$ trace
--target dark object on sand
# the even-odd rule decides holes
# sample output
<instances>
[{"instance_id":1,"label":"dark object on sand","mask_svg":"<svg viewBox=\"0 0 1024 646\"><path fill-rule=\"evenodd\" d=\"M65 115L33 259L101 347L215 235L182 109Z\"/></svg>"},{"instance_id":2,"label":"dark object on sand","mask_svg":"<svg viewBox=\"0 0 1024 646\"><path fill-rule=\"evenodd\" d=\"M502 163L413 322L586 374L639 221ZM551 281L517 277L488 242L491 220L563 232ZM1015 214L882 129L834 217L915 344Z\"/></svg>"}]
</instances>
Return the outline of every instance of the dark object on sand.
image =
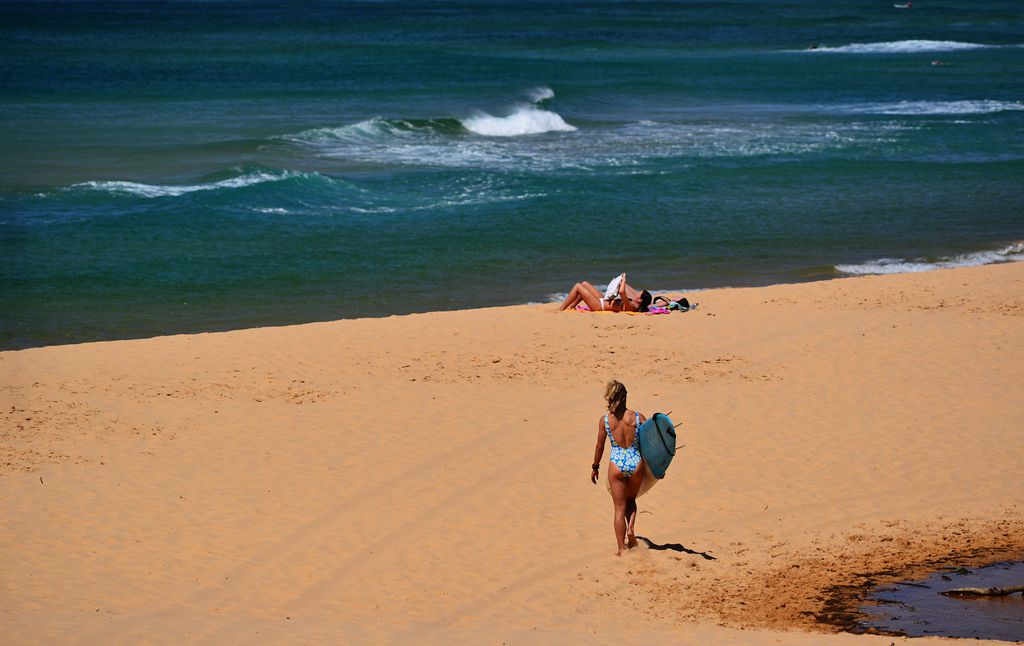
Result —
<instances>
[{"instance_id":1,"label":"dark object on sand","mask_svg":"<svg viewBox=\"0 0 1024 646\"><path fill-rule=\"evenodd\" d=\"M1024 585L1017 585L1015 586L993 587L987 588L967 587L948 590L940 593L947 596L966 597L993 596L1003 596L1019 592L1024 593Z\"/></svg>"},{"instance_id":2,"label":"dark object on sand","mask_svg":"<svg viewBox=\"0 0 1024 646\"><path fill-rule=\"evenodd\" d=\"M677 310L685 312L697 307L697 303L691 304L684 296L674 302L663 296L655 296L652 302L653 305L658 305L660 301L666 309L673 310Z\"/></svg>"}]
</instances>

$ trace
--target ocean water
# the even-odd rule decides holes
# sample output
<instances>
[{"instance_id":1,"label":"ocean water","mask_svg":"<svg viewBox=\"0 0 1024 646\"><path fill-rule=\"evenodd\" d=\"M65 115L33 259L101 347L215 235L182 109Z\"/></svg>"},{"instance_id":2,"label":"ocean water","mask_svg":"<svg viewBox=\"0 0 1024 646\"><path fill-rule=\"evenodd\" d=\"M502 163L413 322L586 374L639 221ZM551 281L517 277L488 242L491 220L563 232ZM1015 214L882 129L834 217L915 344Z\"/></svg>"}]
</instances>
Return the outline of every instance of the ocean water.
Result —
<instances>
[{"instance_id":1,"label":"ocean water","mask_svg":"<svg viewBox=\"0 0 1024 646\"><path fill-rule=\"evenodd\" d=\"M381 0L321 2L132 2L3 2L0 35L0 347L7 348L552 300L582 278L599 284L626 270L632 283L657 291L776 283L1024 260L1024 2L924 0L905 10L883 1L687 1Z\"/></svg>"}]
</instances>

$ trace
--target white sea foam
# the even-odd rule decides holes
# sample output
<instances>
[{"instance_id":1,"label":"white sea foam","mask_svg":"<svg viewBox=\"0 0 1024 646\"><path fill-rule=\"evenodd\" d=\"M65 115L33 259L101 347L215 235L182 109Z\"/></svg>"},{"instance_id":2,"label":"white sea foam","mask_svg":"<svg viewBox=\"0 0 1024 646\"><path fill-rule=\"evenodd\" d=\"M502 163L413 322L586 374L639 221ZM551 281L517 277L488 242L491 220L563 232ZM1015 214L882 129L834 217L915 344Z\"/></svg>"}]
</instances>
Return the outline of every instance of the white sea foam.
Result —
<instances>
[{"instance_id":1,"label":"white sea foam","mask_svg":"<svg viewBox=\"0 0 1024 646\"><path fill-rule=\"evenodd\" d=\"M433 190L428 193L417 191L396 195L391 192L375 193L367 192L360 196L361 203L343 205L341 209L364 214L387 214L399 212L413 212L487 204L520 201L545 197L549 193L525 191L518 187L510 185L501 178L492 176L485 176L477 178L459 178L433 185Z\"/></svg>"},{"instance_id":2,"label":"white sea foam","mask_svg":"<svg viewBox=\"0 0 1024 646\"><path fill-rule=\"evenodd\" d=\"M429 127L421 127L414 130L392 130L393 126L384 120L374 119L349 126L311 130L283 137L301 146L314 148L324 157L369 163L439 166L444 167L484 167L492 165L507 164L512 156L509 151L497 148L488 141L470 141L465 138L454 137Z\"/></svg>"},{"instance_id":3,"label":"white sea foam","mask_svg":"<svg viewBox=\"0 0 1024 646\"><path fill-rule=\"evenodd\" d=\"M584 171L605 168L620 168L634 173L653 170L646 165L665 159L677 158L676 169L696 159L739 156L792 155L890 145L918 126L895 120L848 123L793 123L771 120L732 125L719 123L672 123L647 119L631 123L587 128L586 136L527 136L553 130L574 130L557 114L532 106L525 106L509 117L481 115L461 121L450 119L409 122L376 118L340 127L309 130L281 137L322 157L358 163L431 167ZM864 105L849 108L864 111Z\"/></svg>"},{"instance_id":4,"label":"white sea foam","mask_svg":"<svg viewBox=\"0 0 1024 646\"><path fill-rule=\"evenodd\" d=\"M400 146L403 141L418 145L450 141L446 137L447 119L438 119L417 123L405 120L375 117L359 122L338 127L318 128L281 136L281 139L295 143L323 147L328 147L346 144ZM529 102L515 106L507 116L497 116L481 111L457 121L465 129L476 134L494 137L511 137L561 131L574 131L578 129L569 124L557 113L538 107L540 103L553 98L555 94L551 88L542 86L529 89L524 94Z\"/></svg>"},{"instance_id":5,"label":"white sea foam","mask_svg":"<svg viewBox=\"0 0 1024 646\"><path fill-rule=\"evenodd\" d=\"M1024 102L1014 101L976 100L964 100L960 101L906 101L886 103L844 106L839 109L845 112L864 114L903 115L984 114L1006 111L1017 111L1024 110Z\"/></svg>"},{"instance_id":6,"label":"white sea foam","mask_svg":"<svg viewBox=\"0 0 1024 646\"><path fill-rule=\"evenodd\" d=\"M536 104L553 98L555 95L554 91L550 88L546 87L539 87L531 89L527 93L530 103Z\"/></svg>"},{"instance_id":7,"label":"white sea foam","mask_svg":"<svg viewBox=\"0 0 1024 646\"><path fill-rule=\"evenodd\" d=\"M324 157L362 163L415 166L587 171L615 166L639 173L651 170L644 165L665 158L687 159L734 156L795 155L825 151L890 145L912 127L902 122L825 124L789 123L771 120L733 125L718 123L670 123L649 119L616 126L598 126L587 129L586 137L543 137L529 136L550 132L570 132L577 129L554 111L524 103L512 109L507 117L482 112L460 120L449 118L409 121L378 117L339 127L313 129L281 137L298 145L311 148ZM524 92L538 101L555 95L549 88L540 87ZM885 110L887 105L848 105L850 111ZM974 109L995 107L983 103Z\"/></svg>"},{"instance_id":8,"label":"white sea foam","mask_svg":"<svg viewBox=\"0 0 1024 646\"><path fill-rule=\"evenodd\" d=\"M280 181L304 175L291 171L285 171L280 173L260 172L251 173L221 181L205 184L183 185L155 185L124 181L92 181L71 185L72 189L86 189L109 193L134 195L147 198L152 198L170 196L178 196L192 192L244 187L263 183Z\"/></svg>"},{"instance_id":9,"label":"white sea foam","mask_svg":"<svg viewBox=\"0 0 1024 646\"><path fill-rule=\"evenodd\" d=\"M891 54L941 52L984 49L998 46L975 43L952 41L920 40L903 40L897 41L866 43L858 43L839 46L821 46L800 51L811 53L839 53L862 54Z\"/></svg>"},{"instance_id":10,"label":"white sea foam","mask_svg":"<svg viewBox=\"0 0 1024 646\"><path fill-rule=\"evenodd\" d=\"M559 131L564 132L574 131L578 129L567 123L557 113L537 108L531 105L521 107L508 116L498 117L482 112L470 117L459 120L463 127L473 133L485 136L502 137L510 137Z\"/></svg>"},{"instance_id":11,"label":"white sea foam","mask_svg":"<svg viewBox=\"0 0 1024 646\"><path fill-rule=\"evenodd\" d=\"M795 124L761 122L739 125L699 124L676 124L642 121L603 136L601 141L591 146L595 151L606 152L609 158L606 165L623 165L628 162L662 157L701 158L740 156L746 157L766 155L795 155L869 145L886 145L898 138L902 132L911 129L904 123Z\"/></svg>"},{"instance_id":12,"label":"white sea foam","mask_svg":"<svg viewBox=\"0 0 1024 646\"><path fill-rule=\"evenodd\" d=\"M1024 261L1024 240L997 250L974 252L953 257L941 258L931 261L923 259L905 259L883 258L856 265L836 265L836 269L842 273L854 275L911 273L950 268L976 266L999 263Z\"/></svg>"}]
</instances>

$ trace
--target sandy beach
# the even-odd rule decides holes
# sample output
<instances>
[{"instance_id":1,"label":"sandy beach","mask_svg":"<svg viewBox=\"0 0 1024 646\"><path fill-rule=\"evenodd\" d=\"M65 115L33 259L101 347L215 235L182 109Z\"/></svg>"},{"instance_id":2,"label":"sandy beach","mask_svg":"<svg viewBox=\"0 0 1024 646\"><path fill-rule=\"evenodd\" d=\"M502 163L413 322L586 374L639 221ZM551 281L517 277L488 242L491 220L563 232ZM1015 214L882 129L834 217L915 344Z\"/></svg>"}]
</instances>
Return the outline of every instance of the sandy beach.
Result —
<instances>
[{"instance_id":1,"label":"sandy beach","mask_svg":"<svg viewBox=\"0 0 1024 646\"><path fill-rule=\"evenodd\" d=\"M554 303L0 352L0 510L0 632L4 643L437 643L888 644L901 638L844 633L819 620L835 611L844 589L944 563L981 563L1024 556L1022 402L1024 398L1024 263L688 294L698 310L661 316L559 313ZM588 478L604 383L613 376L629 386L631 409L672 413L683 445L666 479L640 500L639 548L616 559L609 495Z\"/></svg>"}]
</instances>

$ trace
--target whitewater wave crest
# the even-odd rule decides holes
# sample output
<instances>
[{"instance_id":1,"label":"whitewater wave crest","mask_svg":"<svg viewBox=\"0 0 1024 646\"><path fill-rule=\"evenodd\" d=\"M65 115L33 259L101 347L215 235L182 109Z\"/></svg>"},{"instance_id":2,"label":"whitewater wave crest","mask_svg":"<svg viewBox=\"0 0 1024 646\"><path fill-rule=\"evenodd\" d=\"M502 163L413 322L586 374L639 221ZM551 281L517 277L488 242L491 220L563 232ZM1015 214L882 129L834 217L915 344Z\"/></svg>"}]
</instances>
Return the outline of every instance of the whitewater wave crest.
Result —
<instances>
[{"instance_id":1,"label":"whitewater wave crest","mask_svg":"<svg viewBox=\"0 0 1024 646\"><path fill-rule=\"evenodd\" d=\"M846 106L843 111L861 114L906 115L931 115L952 114L956 115L977 114L986 114L1007 111L1017 111L1024 110L1024 102L1014 101L976 100L964 100L960 101L908 101L852 106Z\"/></svg>"},{"instance_id":2,"label":"whitewater wave crest","mask_svg":"<svg viewBox=\"0 0 1024 646\"><path fill-rule=\"evenodd\" d=\"M865 43L858 43L839 46L819 46L800 51L811 53L883 54L892 54L942 52L983 49L999 47L994 45L954 41L920 40L902 40L896 41Z\"/></svg>"},{"instance_id":3,"label":"whitewater wave crest","mask_svg":"<svg viewBox=\"0 0 1024 646\"><path fill-rule=\"evenodd\" d=\"M88 190L113 194L132 195L147 198L155 198L169 196L178 196L193 192L239 188L271 182L275 182L310 175L291 171L258 171L223 180L208 183L184 185L157 185L124 181L90 181L72 185L69 189Z\"/></svg>"},{"instance_id":4,"label":"whitewater wave crest","mask_svg":"<svg viewBox=\"0 0 1024 646\"><path fill-rule=\"evenodd\" d=\"M577 128L565 122L561 116L555 112L539 108L539 104L555 97L554 91L547 87L537 87L526 92L530 104L516 106L511 113L505 116L497 116L480 111L469 117L459 120L464 129L479 135L493 137L510 137L539 134L550 132L575 132Z\"/></svg>"},{"instance_id":5,"label":"whitewater wave crest","mask_svg":"<svg viewBox=\"0 0 1024 646\"><path fill-rule=\"evenodd\" d=\"M574 131L578 129L569 124L557 113L540 107L544 102L554 98L555 92L549 87L536 87L523 92L528 102L516 104L506 116L497 116L480 110L465 118L403 119L391 119L378 116L344 126L316 128L278 137L288 142L324 148L357 144L376 146L398 144L435 144L454 136L463 135L467 132L490 137L510 137L555 132Z\"/></svg>"},{"instance_id":6,"label":"whitewater wave crest","mask_svg":"<svg viewBox=\"0 0 1024 646\"><path fill-rule=\"evenodd\" d=\"M531 89L527 92L527 96L531 104L538 104L548 100L554 98L555 94L551 88L547 87L539 87Z\"/></svg>"},{"instance_id":7,"label":"whitewater wave crest","mask_svg":"<svg viewBox=\"0 0 1024 646\"><path fill-rule=\"evenodd\" d=\"M482 136L511 137L525 135L540 134L548 132L565 132L576 131L577 128L565 122L563 118L557 113L531 106L525 106L504 117L500 117L481 112L460 121L464 128L469 131Z\"/></svg>"},{"instance_id":8,"label":"whitewater wave crest","mask_svg":"<svg viewBox=\"0 0 1024 646\"><path fill-rule=\"evenodd\" d=\"M844 274L857 275L912 273L951 268L975 266L1000 263L1024 261L1024 241L1020 241L998 250L982 251L955 256L932 259L905 259L883 258L859 264L836 265L836 270Z\"/></svg>"},{"instance_id":9,"label":"whitewater wave crest","mask_svg":"<svg viewBox=\"0 0 1024 646\"><path fill-rule=\"evenodd\" d=\"M323 157L366 163L400 164L438 167L474 167L517 164L534 168L559 168L573 165L578 154L574 144L556 137L534 138L521 136L555 132L569 132L578 130L556 113L543 107L544 102L554 97L554 91L546 86L524 90L519 101L503 116L480 111L463 118L448 117L427 119L393 119L379 116L338 127L323 127L277 136L278 140L313 150Z\"/></svg>"}]
</instances>

